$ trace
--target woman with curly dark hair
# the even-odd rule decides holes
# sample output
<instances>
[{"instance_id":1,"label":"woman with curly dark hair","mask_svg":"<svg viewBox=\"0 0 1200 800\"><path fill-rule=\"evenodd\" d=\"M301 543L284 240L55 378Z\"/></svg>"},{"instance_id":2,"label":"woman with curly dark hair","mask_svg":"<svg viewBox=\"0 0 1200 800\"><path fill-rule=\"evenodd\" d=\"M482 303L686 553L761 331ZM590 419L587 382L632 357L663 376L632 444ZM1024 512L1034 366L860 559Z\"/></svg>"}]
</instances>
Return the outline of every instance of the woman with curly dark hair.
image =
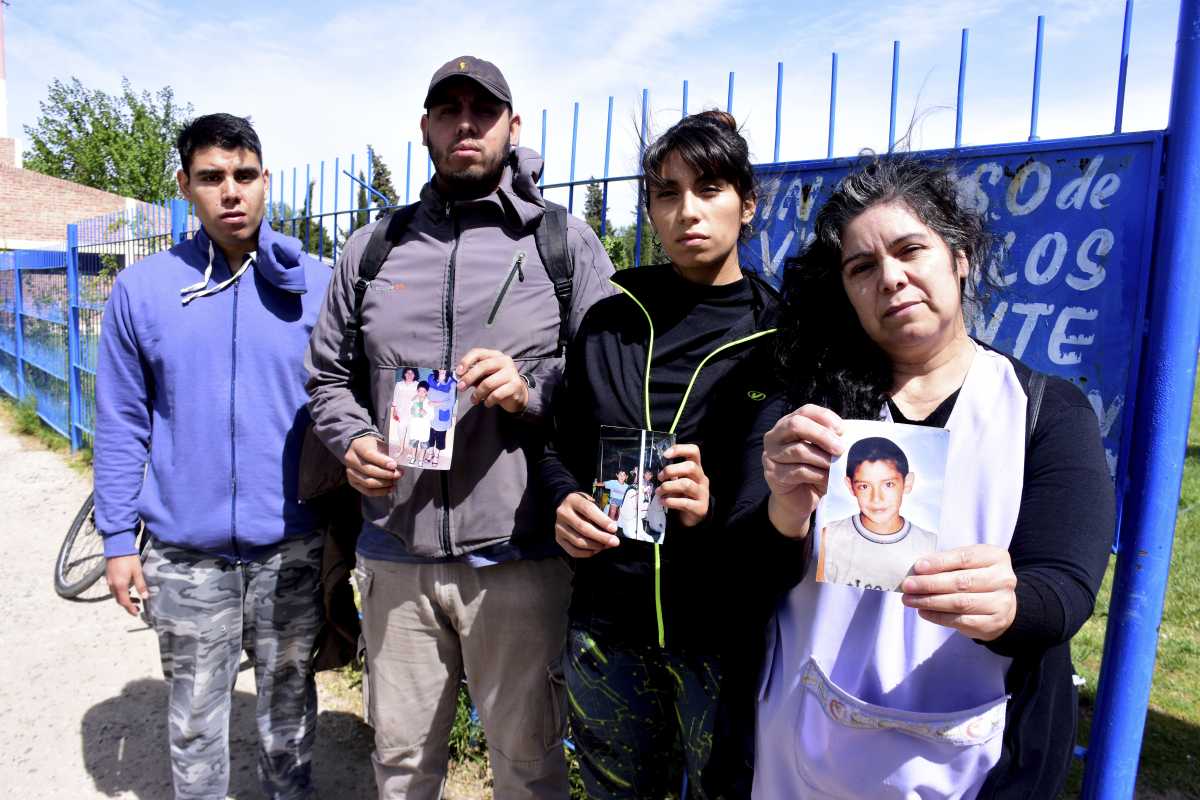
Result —
<instances>
[{"instance_id":1,"label":"woman with curly dark hair","mask_svg":"<svg viewBox=\"0 0 1200 800\"><path fill-rule=\"evenodd\" d=\"M874 159L842 182L816 216L814 241L787 272L778 340L792 408L765 436L763 464L771 492L761 519L779 533L810 544L806 573L777 611L758 708L754 796L762 798L1054 797L1062 788L1074 740L1076 703L1068 641L1091 613L1114 530L1114 496L1094 412L1075 385L1042 375L969 337L965 319L992 248L980 217L960 205L954 173L904 157ZM950 439L938 551L921 557L895 593L814 581L811 527L815 505L826 491L831 460L845 450L840 434L846 419L874 419L947 428Z\"/></svg>"}]
</instances>

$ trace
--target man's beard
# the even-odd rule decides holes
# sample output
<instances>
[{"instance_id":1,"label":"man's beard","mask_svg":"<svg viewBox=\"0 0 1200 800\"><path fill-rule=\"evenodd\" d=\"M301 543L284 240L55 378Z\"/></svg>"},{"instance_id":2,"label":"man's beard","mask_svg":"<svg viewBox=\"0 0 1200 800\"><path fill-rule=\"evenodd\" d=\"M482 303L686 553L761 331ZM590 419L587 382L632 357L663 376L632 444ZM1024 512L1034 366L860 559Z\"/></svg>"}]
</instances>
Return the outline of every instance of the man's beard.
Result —
<instances>
[{"instance_id":1,"label":"man's beard","mask_svg":"<svg viewBox=\"0 0 1200 800\"><path fill-rule=\"evenodd\" d=\"M495 190L499 184L500 178L511 151L510 140L507 136L502 146L491 160L456 171L448 171L444 165L449 156L449 150L456 142L444 151L433 151L433 158L439 190L447 197L458 199L471 199L484 196Z\"/></svg>"}]
</instances>

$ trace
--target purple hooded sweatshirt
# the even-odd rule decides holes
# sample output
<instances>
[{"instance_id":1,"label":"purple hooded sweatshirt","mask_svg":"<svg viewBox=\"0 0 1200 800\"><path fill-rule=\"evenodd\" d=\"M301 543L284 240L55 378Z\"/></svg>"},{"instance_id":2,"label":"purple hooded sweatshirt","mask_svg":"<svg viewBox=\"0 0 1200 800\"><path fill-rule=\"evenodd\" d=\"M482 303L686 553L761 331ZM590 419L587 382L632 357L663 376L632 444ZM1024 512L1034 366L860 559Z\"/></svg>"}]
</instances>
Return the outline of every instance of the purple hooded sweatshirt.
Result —
<instances>
[{"instance_id":1,"label":"purple hooded sweatshirt","mask_svg":"<svg viewBox=\"0 0 1200 800\"><path fill-rule=\"evenodd\" d=\"M184 303L181 290L203 281L210 254L210 240L203 228L194 238L130 266L118 276L106 305L101 331L96 383L96 430L94 460L96 523L105 538L106 557L136 554L135 531L139 517L156 540L237 561L258 559L280 541L312 532L316 526L311 512L296 499L300 446L309 421L303 357L330 278L330 268L302 252L300 241L275 232L262 222L254 265L228 286ZM212 247L212 274L205 285L212 289L232 275L220 248Z\"/></svg>"}]
</instances>

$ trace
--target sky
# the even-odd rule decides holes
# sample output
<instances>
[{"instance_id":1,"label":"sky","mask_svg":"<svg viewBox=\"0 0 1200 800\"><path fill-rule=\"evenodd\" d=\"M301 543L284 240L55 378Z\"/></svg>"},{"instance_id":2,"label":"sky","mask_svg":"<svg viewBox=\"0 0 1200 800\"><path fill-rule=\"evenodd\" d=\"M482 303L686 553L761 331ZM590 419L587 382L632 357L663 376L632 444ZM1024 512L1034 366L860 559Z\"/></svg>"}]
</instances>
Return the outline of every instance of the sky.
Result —
<instances>
[{"instance_id":1,"label":"sky","mask_svg":"<svg viewBox=\"0 0 1200 800\"><path fill-rule=\"evenodd\" d=\"M831 52L839 59L835 156L887 148L893 41L900 40L898 130L912 129L913 150L953 145L961 30L969 28L963 144L1023 141L1029 136L1037 15L1046 16L1038 136L1046 139L1112 132L1125 1L1121 0L791 0L771 3L746 0L602 0L492 5L445 0L387 2L299 0L225 4L177 0L11 0L5 12L10 137L24 138L22 126L34 124L51 79L77 77L88 87L118 93L123 75L139 90L169 86L199 113L222 111L251 116L264 145L264 160L290 203L293 167L302 186L307 165L315 181L325 160L326 209L332 208L334 159L344 171L351 153L361 167L369 143L388 164L403 200L408 142L412 143L411 193L414 198L425 179L427 160L418 133L421 104L432 71L453 57L467 53L494 61L506 73L522 123L521 144L541 149L543 108L547 113L546 182L569 179L574 102L580 104L575 176L603 175L608 97L613 99L610 175L636 173L643 88L648 90L651 135L676 121L682 110L682 82L688 80L688 110L726 106L729 72L735 72L734 110L759 164L774 160L777 63L783 63L780 161L823 158L827 145ZM1134 8L1124 122L1125 131L1166 127L1179 0L1138 0ZM632 221L631 183L613 189L613 223ZM338 186L344 209L351 191L343 175ZM565 191L549 195L565 204Z\"/></svg>"}]
</instances>

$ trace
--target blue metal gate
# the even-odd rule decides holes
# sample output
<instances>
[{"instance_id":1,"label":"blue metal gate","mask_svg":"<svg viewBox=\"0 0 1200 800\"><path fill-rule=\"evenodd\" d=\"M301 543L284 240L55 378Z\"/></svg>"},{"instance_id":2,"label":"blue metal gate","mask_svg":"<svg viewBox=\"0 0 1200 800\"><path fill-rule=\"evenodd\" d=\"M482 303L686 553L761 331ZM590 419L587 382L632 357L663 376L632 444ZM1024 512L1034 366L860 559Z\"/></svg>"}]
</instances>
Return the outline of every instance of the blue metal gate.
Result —
<instances>
[{"instance_id":1,"label":"blue metal gate","mask_svg":"<svg viewBox=\"0 0 1200 800\"><path fill-rule=\"evenodd\" d=\"M1182 0L1169 126L1164 132L1121 133L1133 3L1127 0L1113 135L1039 142L1038 127L1044 19L1038 19L1028 142L961 148L968 33L962 33L954 150L919 155L954 161L963 191L999 237L1002 252L993 276L1004 288L972 320L972 333L1044 371L1073 380L1084 390L1097 414L1121 502L1116 574L1093 726L1086 758L1084 797L1132 798L1151 683L1172 543L1200 336L1200 88L1200 0ZM78 446L88 441L93 425L95 355L100 316L115 268L183 238L191 220L184 202L174 201L144 218L109 217L69 227L64 252L0 254L0 389L16 397L35 395L43 418ZM816 209L855 162L851 158L779 163L783 71L778 65L773 163L758 167L762 190L753 239L741 249L742 264L778 282L783 263L807 241ZM302 238L317 256L335 260L344 235L390 204L371 188L374 160L369 151L365 161L333 161L327 211L325 162L316 170L276 170L269 211L273 225ZM575 180L579 106L575 104L568 182L542 184L575 208L575 189L595 182L602 188L602 235L610 184L637 181L638 175L609 175L613 102L609 97L603 177ZM888 147L895 145L900 46L893 45ZM838 55L832 54L827 156L832 156L836 128ZM412 146L409 142L402 190L396 202L412 200ZM644 216L638 213L633 261L641 263ZM642 132L647 128L648 92L642 92ZM727 109L734 107L734 74L729 74ZM542 152L546 150L546 111L542 112ZM688 84L684 80L682 110L688 111Z\"/></svg>"}]
</instances>

